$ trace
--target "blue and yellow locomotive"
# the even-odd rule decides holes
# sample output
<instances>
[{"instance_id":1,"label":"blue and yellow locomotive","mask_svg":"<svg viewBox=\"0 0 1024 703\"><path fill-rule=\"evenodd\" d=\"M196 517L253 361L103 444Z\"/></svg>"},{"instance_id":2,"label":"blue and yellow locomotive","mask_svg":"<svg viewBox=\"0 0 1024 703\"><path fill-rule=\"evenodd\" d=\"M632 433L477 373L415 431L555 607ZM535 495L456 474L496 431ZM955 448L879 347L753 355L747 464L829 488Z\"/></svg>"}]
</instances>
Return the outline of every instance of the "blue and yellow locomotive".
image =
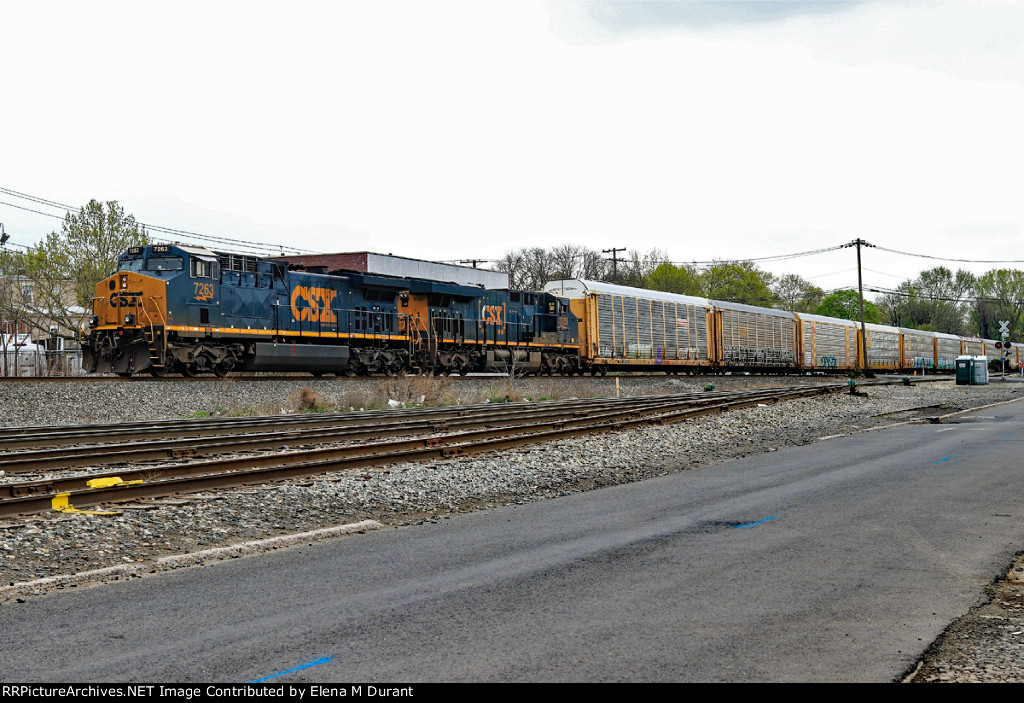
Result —
<instances>
[{"instance_id":1,"label":"blue and yellow locomotive","mask_svg":"<svg viewBox=\"0 0 1024 703\"><path fill-rule=\"evenodd\" d=\"M475 371L530 373L569 373L580 372L578 322L565 299L545 292L486 289L455 284L350 271L291 268L286 262L255 256L213 252L199 247L170 244L131 248L119 257L117 272L97 284L89 333L83 340L83 367L90 372L129 375L138 373L194 375L212 373L222 377L233 371L309 372L315 374L372 375L422 372L463 374Z\"/></svg>"}]
</instances>

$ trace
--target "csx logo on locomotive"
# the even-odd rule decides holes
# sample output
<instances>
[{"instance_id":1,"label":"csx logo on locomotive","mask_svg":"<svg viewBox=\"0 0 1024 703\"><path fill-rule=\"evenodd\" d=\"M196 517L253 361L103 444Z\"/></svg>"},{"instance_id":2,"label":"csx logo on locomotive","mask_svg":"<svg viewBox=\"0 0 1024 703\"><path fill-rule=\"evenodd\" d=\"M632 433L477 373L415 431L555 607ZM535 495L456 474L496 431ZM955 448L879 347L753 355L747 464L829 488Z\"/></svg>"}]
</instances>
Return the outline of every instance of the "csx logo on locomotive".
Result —
<instances>
[{"instance_id":1,"label":"csx logo on locomotive","mask_svg":"<svg viewBox=\"0 0 1024 703\"><path fill-rule=\"evenodd\" d=\"M481 319L485 324L492 325L502 325L503 311L502 306L486 305L482 307L481 314Z\"/></svg>"},{"instance_id":2,"label":"csx logo on locomotive","mask_svg":"<svg viewBox=\"0 0 1024 703\"><path fill-rule=\"evenodd\" d=\"M303 286L296 286L293 290L291 296L292 313L295 320L328 323L337 323L337 317L330 309L331 303L337 295L337 291L324 288L314 288ZM299 302L304 302L308 307L301 307Z\"/></svg>"},{"instance_id":3,"label":"csx logo on locomotive","mask_svg":"<svg viewBox=\"0 0 1024 703\"><path fill-rule=\"evenodd\" d=\"M111 294L109 301L110 306L114 308L121 307L133 307L137 306L138 302L142 295L141 292L120 292Z\"/></svg>"}]
</instances>

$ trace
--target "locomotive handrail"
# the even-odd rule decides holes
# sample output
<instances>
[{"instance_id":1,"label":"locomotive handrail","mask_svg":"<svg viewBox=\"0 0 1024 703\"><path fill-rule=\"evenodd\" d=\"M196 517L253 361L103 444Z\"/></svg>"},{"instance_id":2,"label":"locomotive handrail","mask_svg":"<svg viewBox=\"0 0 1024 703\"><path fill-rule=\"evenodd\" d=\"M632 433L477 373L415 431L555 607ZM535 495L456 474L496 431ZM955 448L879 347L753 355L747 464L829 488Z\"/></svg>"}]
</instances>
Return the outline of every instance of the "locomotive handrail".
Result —
<instances>
[{"instance_id":1,"label":"locomotive handrail","mask_svg":"<svg viewBox=\"0 0 1024 703\"><path fill-rule=\"evenodd\" d=\"M152 318L143 304L141 307L142 313L149 322L150 334L151 339L155 341L156 334L155 325ZM154 308L159 317L160 307L154 295L148 298L154 303ZM166 352L167 338L167 334L166 333L162 335L162 351ZM162 326L166 328L166 320L160 319Z\"/></svg>"}]
</instances>

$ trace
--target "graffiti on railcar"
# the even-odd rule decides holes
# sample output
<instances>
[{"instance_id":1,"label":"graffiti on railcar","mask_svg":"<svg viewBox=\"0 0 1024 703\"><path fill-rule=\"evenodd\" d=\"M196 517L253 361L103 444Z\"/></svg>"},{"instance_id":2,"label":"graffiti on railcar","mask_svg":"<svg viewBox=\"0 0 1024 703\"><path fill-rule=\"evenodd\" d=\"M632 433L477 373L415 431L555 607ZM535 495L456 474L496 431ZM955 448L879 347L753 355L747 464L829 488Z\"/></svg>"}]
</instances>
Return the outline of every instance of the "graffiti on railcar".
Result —
<instances>
[{"instance_id":1,"label":"graffiti on railcar","mask_svg":"<svg viewBox=\"0 0 1024 703\"><path fill-rule=\"evenodd\" d=\"M726 345L723 351L723 362L732 365L756 365L782 367L794 366L795 362L795 357L792 350L780 349L768 347L754 347Z\"/></svg>"}]
</instances>

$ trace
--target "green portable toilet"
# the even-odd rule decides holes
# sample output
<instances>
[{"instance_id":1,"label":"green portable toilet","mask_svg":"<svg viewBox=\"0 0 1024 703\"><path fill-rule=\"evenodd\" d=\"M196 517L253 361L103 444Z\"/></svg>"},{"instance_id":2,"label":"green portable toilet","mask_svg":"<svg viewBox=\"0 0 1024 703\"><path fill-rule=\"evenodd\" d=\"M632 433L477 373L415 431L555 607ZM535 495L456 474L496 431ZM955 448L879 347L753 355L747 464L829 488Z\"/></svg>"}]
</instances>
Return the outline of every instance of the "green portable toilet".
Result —
<instances>
[{"instance_id":1,"label":"green portable toilet","mask_svg":"<svg viewBox=\"0 0 1024 703\"><path fill-rule=\"evenodd\" d=\"M958 356L955 360L955 373L956 385L970 385L971 382L974 360L973 356Z\"/></svg>"}]
</instances>

